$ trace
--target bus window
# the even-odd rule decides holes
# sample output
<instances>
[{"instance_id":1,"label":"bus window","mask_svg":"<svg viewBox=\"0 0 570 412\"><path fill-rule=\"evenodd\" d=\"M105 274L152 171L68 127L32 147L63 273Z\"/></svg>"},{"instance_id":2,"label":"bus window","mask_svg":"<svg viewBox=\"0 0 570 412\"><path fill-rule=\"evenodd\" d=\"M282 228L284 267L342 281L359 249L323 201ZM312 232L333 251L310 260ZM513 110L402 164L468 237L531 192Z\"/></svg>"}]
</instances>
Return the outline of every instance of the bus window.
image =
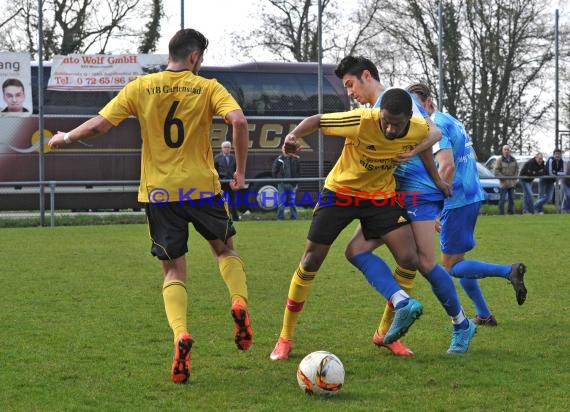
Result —
<instances>
[{"instance_id":1,"label":"bus window","mask_svg":"<svg viewBox=\"0 0 570 412\"><path fill-rule=\"evenodd\" d=\"M288 74L278 73L257 73L237 71L233 72L204 72L205 77L214 77L228 89L236 99L246 115L255 116L309 116L318 112L317 78L315 73ZM324 112L346 111L346 102L335 90L325 77L323 84L323 92Z\"/></svg>"},{"instance_id":2,"label":"bus window","mask_svg":"<svg viewBox=\"0 0 570 412\"><path fill-rule=\"evenodd\" d=\"M270 179L273 161L278 154L284 137L305 117L318 113L317 80L317 65L313 63L247 63L229 67L204 67L199 74L209 78L215 78L229 90L243 108L249 123L249 148L246 179ZM57 150L45 152L45 180L62 181L135 181L139 179L141 139L138 121L134 118L129 118L104 136ZM32 65L32 89L34 104L34 115L29 117L0 118L0 182L37 181L39 177L38 106L37 86L38 82L38 67ZM107 91L88 92L82 91L60 91L44 90L44 126L46 139L60 130L69 131L94 115L119 92ZM78 183L77 192L57 195L56 204L57 209L73 209L84 203L86 208L122 209L139 207L134 192L124 193L124 196L93 190L87 190ZM323 154L323 169L325 174L333 167L345 141L338 138L326 139L323 147L319 147L319 136L315 133L305 138L301 161L301 177L316 178L319 172L319 153ZM333 75L334 65L323 65L324 112L349 110L349 100L341 81ZM21 191L13 196L0 196L0 210L28 209L37 203L37 194L23 195ZM215 117L211 132L211 141L214 154L218 153L220 143L233 137L231 129L221 118ZM316 181L299 183L300 190L311 192L312 199L316 198L320 182ZM251 182L249 189L253 192L274 183ZM47 85L51 68L47 64L44 68L44 81Z\"/></svg>"},{"instance_id":3,"label":"bus window","mask_svg":"<svg viewBox=\"0 0 570 412\"><path fill-rule=\"evenodd\" d=\"M100 109L108 103L118 92L116 91L68 91L50 90L44 89L44 114L51 114L90 115L96 115ZM32 87L32 96L34 109L34 113L38 114L38 98L37 87ZM37 66L32 66L32 73L31 80L33 85L38 85L38 70ZM46 86L50 76L50 66L44 67L44 83Z\"/></svg>"}]
</instances>

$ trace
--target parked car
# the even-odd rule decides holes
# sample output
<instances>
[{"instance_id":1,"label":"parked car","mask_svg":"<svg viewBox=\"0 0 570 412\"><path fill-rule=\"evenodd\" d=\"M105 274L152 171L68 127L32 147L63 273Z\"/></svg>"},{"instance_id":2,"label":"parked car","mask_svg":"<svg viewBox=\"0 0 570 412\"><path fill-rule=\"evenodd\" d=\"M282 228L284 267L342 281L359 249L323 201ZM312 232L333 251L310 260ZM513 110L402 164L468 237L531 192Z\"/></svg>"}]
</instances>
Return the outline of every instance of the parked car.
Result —
<instances>
[{"instance_id":1,"label":"parked car","mask_svg":"<svg viewBox=\"0 0 570 412\"><path fill-rule=\"evenodd\" d=\"M520 171L523 167L525 163L529 160L535 156L528 155L513 155L517 162ZM484 165L488 169L493 173L494 165L496 161L501 155L493 155L488 158ZM532 184L532 190L534 195L538 197L539 191L539 178L534 178ZM515 195L517 198L523 195L522 191L522 187L519 183L515 188ZM570 160L570 155L564 154L562 158L565 166ZM544 154L544 161L546 162L550 155L548 154Z\"/></svg>"},{"instance_id":2,"label":"parked car","mask_svg":"<svg viewBox=\"0 0 570 412\"><path fill-rule=\"evenodd\" d=\"M531 155L519 155L513 154L513 156L516 160L520 171L525 163L529 160L535 156ZM501 155L491 155L487 160L484 165L487 168L491 171L493 171L494 165L496 161ZM564 154L562 158L565 165L570 161L570 155ZM545 162L552 154L543 153Z\"/></svg>"},{"instance_id":3,"label":"parked car","mask_svg":"<svg viewBox=\"0 0 570 412\"><path fill-rule=\"evenodd\" d=\"M520 170L521 170L525 163L533 157L532 155L511 155L516 159L519 169ZM487 160L484 165L488 170L493 171L496 160L502 156L500 155L492 155Z\"/></svg>"},{"instance_id":4,"label":"parked car","mask_svg":"<svg viewBox=\"0 0 570 412\"><path fill-rule=\"evenodd\" d=\"M485 196L484 203L498 203L500 195L499 191L500 185L499 179L496 178L492 172L481 163L477 162L477 167L478 173L482 187L484 191Z\"/></svg>"}]
</instances>

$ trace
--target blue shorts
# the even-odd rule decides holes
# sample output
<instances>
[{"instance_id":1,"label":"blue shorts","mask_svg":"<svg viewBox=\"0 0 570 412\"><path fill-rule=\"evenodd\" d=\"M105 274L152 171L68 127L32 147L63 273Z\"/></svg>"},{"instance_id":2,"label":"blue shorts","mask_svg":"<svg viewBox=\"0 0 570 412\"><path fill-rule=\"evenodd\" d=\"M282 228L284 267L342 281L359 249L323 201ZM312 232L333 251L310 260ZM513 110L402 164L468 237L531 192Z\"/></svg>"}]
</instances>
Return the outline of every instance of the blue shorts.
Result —
<instances>
[{"instance_id":1,"label":"blue shorts","mask_svg":"<svg viewBox=\"0 0 570 412\"><path fill-rule=\"evenodd\" d=\"M473 249L475 245L474 231L478 216L481 204L479 201L462 207L449 209L444 209L441 215L441 220L440 243L441 251L446 254L463 254Z\"/></svg>"},{"instance_id":2,"label":"blue shorts","mask_svg":"<svg viewBox=\"0 0 570 412\"><path fill-rule=\"evenodd\" d=\"M443 205L443 200L429 200L418 197L414 203L415 204L406 204L406 208L410 221L426 221L435 220L439 216L442 211Z\"/></svg>"}]
</instances>

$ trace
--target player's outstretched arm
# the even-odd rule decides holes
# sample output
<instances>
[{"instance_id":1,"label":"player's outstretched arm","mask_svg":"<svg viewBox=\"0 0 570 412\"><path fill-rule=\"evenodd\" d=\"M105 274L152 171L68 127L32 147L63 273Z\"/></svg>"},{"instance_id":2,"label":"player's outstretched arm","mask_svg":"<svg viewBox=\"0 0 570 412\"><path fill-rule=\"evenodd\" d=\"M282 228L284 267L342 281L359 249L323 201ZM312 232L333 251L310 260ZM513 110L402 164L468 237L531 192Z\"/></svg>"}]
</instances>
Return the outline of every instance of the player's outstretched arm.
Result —
<instances>
[{"instance_id":1,"label":"player's outstretched arm","mask_svg":"<svg viewBox=\"0 0 570 412\"><path fill-rule=\"evenodd\" d=\"M68 132L64 132L58 131L48 142L48 146L51 148L57 148L76 141L96 137L109 131L114 125L106 119L100 115L98 115L88 120L76 128Z\"/></svg>"},{"instance_id":2,"label":"player's outstretched arm","mask_svg":"<svg viewBox=\"0 0 570 412\"><path fill-rule=\"evenodd\" d=\"M296 139L304 137L318 130L321 118L321 114L318 114L313 116L306 118L298 125L285 137L283 146L282 147L282 152L293 156L297 158L299 157L298 153L299 153L301 149Z\"/></svg>"}]
</instances>

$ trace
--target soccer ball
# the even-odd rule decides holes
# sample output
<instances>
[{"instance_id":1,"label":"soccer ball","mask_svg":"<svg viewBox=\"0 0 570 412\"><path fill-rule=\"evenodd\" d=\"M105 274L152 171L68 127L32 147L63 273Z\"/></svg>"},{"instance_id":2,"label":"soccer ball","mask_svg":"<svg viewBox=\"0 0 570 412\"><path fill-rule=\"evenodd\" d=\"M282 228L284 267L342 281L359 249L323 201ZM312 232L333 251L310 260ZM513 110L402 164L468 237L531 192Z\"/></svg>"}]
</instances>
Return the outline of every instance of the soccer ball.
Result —
<instances>
[{"instance_id":1,"label":"soccer ball","mask_svg":"<svg viewBox=\"0 0 570 412\"><path fill-rule=\"evenodd\" d=\"M326 351L318 351L308 354L300 363L297 370L297 380L300 387L305 393L318 395L328 397L336 395L340 390L344 382L345 371L342 363L338 357L331 353Z\"/></svg>"}]
</instances>

